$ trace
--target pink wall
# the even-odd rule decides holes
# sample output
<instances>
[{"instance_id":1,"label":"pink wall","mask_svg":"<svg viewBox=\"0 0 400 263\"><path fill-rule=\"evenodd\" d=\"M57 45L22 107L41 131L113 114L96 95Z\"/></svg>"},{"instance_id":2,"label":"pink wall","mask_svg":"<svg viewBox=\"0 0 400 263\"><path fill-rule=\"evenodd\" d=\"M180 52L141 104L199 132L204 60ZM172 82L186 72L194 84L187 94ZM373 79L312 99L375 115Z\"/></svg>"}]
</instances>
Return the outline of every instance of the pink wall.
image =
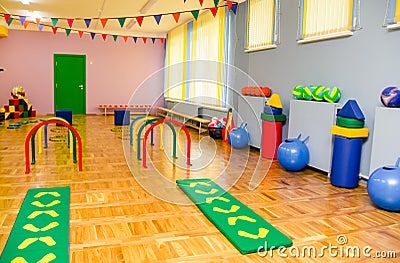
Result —
<instances>
[{"instance_id":1,"label":"pink wall","mask_svg":"<svg viewBox=\"0 0 400 263\"><path fill-rule=\"evenodd\" d=\"M6 68L6 72L0 72L0 107L9 102L11 88L19 84L25 89L27 97L39 114L50 114L54 112L53 59L53 54L77 54L86 55L86 97L87 113L99 113L97 106L101 104L128 104L130 97L145 80L154 73L159 72L143 85L145 92L140 88L141 92L136 92L133 104L153 104L154 100L162 94L164 77L162 69L164 65L165 48L159 39L153 44L150 38L145 45L140 38L135 44L132 38L128 39L126 43L119 37L116 43L110 35L105 42L98 34L93 41L89 35L84 35L81 40L78 35L72 33L68 38L64 32L59 32L55 35L49 32L10 30L8 38L0 38L0 67Z\"/></svg>"}]
</instances>

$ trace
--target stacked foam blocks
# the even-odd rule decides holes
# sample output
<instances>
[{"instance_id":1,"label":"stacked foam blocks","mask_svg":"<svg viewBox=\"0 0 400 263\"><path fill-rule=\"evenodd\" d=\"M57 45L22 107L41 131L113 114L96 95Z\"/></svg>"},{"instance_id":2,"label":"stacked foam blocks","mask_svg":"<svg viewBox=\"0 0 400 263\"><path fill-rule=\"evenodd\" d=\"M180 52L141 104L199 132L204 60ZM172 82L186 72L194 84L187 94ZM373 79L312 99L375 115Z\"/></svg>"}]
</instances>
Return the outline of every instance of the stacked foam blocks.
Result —
<instances>
[{"instance_id":1,"label":"stacked foam blocks","mask_svg":"<svg viewBox=\"0 0 400 263\"><path fill-rule=\"evenodd\" d=\"M36 117L36 110L33 109L32 104L29 103L27 98L23 97L19 97L21 98L15 98L9 99L9 104L4 106L4 118L5 120L12 119L16 119L30 117Z\"/></svg>"}]
</instances>

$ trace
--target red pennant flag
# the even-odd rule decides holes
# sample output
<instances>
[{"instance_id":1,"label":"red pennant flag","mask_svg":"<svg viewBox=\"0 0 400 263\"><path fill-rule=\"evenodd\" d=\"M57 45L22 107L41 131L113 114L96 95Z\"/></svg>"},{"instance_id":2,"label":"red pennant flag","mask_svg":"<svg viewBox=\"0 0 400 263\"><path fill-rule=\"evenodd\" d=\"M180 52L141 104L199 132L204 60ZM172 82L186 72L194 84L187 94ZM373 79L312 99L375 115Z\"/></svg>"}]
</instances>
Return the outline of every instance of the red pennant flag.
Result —
<instances>
[{"instance_id":1,"label":"red pennant flag","mask_svg":"<svg viewBox=\"0 0 400 263\"><path fill-rule=\"evenodd\" d=\"M102 18L104 19L100 19L101 23L103 27L104 28L108 20L108 18Z\"/></svg>"},{"instance_id":2,"label":"red pennant flag","mask_svg":"<svg viewBox=\"0 0 400 263\"><path fill-rule=\"evenodd\" d=\"M205 0L199 0L201 7L203 5L203 1Z\"/></svg>"},{"instance_id":3,"label":"red pennant flag","mask_svg":"<svg viewBox=\"0 0 400 263\"><path fill-rule=\"evenodd\" d=\"M26 20L23 25L25 29L26 29L29 24L28 20L27 22Z\"/></svg>"},{"instance_id":4,"label":"red pennant flag","mask_svg":"<svg viewBox=\"0 0 400 263\"><path fill-rule=\"evenodd\" d=\"M216 16L218 9L218 7L213 7L215 8L210 8L210 10L214 17Z\"/></svg>"},{"instance_id":5,"label":"red pennant flag","mask_svg":"<svg viewBox=\"0 0 400 263\"><path fill-rule=\"evenodd\" d=\"M55 35L58 28L53 26L52 29L52 30Z\"/></svg>"},{"instance_id":6,"label":"red pennant flag","mask_svg":"<svg viewBox=\"0 0 400 263\"><path fill-rule=\"evenodd\" d=\"M227 0L228 10L230 11L232 7L232 3L233 5L232 1Z\"/></svg>"},{"instance_id":7,"label":"red pennant flag","mask_svg":"<svg viewBox=\"0 0 400 263\"><path fill-rule=\"evenodd\" d=\"M74 19L67 19L67 22L70 28L71 28L74 21Z\"/></svg>"},{"instance_id":8,"label":"red pennant flag","mask_svg":"<svg viewBox=\"0 0 400 263\"><path fill-rule=\"evenodd\" d=\"M128 36L123 36L123 37L125 44L128 38Z\"/></svg>"},{"instance_id":9,"label":"red pennant flag","mask_svg":"<svg viewBox=\"0 0 400 263\"><path fill-rule=\"evenodd\" d=\"M173 16L176 22L177 24L178 22L180 17L180 13L174 13Z\"/></svg>"},{"instance_id":10,"label":"red pennant flag","mask_svg":"<svg viewBox=\"0 0 400 263\"><path fill-rule=\"evenodd\" d=\"M104 41L106 40L107 36L107 34L102 34L102 37Z\"/></svg>"},{"instance_id":11,"label":"red pennant flag","mask_svg":"<svg viewBox=\"0 0 400 263\"><path fill-rule=\"evenodd\" d=\"M83 35L83 31L78 31L79 36L81 39Z\"/></svg>"},{"instance_id":12,"label":"red pennant flag","mask_svg":"<svg viewBox=\"0 0 400 263\"><path fill-rule=\"evenodd\" d=\"M147 39L148 38L143 37L142 36L143 43L145 43L146 45Z\"/></svg>"},{"instance_id":13,"label":"red pennant flag","mask_svg":"<svg viewBox=\"0 0 400 263\"><path fill-rule=\"evenodd\" d=\"M165 39L165 38L161 38L160 40L162 44L163 43L164 45Z\"/></svg>"},{"instance_id":14,"label":"red pennant flag","mask_svg":"<svg viewBox=\"0 0 400 263\"><path fill-rule=\"evenodd\" d=\"M143 16L139 16L141 17L136 17L137 23L138 21L139 26L141 26L144 18Z\"/></svg>"},{"instance_id":15,"label":"red pennant flag","mask_svg":"<svg viewBox=\"0 0 400 263\"><path fill-rule=\"evenodd\" d=\"M8 24L9 20L11 16L10 14L4 14L4 17L7 24Z\"/></svg>"},{"instance_id":16,"label":"red pennant flag","mask_svg":"<svg viewBox=\"0 0 400 263\"><path fill-rule=\"evenodd\" d=\"M36 18L36 23L39 24L41 20L41 18Z\"/></svg>"}]
</instances>

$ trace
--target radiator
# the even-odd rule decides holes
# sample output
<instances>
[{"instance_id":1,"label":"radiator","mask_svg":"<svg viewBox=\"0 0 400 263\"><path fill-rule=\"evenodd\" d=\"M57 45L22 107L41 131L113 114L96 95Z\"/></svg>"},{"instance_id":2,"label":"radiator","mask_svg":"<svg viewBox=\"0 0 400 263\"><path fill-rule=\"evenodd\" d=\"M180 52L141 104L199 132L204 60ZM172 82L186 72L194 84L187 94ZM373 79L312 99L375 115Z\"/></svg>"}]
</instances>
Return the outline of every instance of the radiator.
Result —
<instances>
[{"instance_id":1,"label":"radiator","mask_svg":"<svg viewBox=\"0 0 400 263\"><path fill-rule=\"evenodd\" d=\"M293 138L302 133L302 139L309 135L310 138L306 144L310 153L310 161L308 165L325 172L330 173L333 144L333 137L331 133L331 128L336 122L336 115L338 107L338 104L322 102L295 100L291 100L290 103L288 135L289 138Z\"/></svg>"}]
</instances>

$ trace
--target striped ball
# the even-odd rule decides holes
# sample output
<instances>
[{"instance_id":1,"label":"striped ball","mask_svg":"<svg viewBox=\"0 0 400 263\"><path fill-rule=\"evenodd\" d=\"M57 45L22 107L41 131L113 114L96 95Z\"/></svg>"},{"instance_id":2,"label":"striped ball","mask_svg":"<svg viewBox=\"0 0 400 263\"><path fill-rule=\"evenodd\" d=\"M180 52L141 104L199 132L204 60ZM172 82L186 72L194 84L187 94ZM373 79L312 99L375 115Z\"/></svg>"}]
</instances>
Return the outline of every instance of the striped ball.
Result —
<instances>
[{"instance_id":1,"label":"striped ball","mask_svg":"<svg viewBox=\"0 0 400 263\"><path fill-rule=\"evenodd\" d=\"M323 96L324 100L331 103L335 103L339 101L341 96L341 92L340 89L335 86L331 86L333 87L327 87L323 92Z\"/></svg>"},{"instance_id":2,"label":"striped ball","mask_svg":"<svg viewBox=\"0 0 400 263\"><path fill-rule=\"evenodd\" d=\"M312 100L313 98L312 93L313 91L312 86L307 87L307 86L303 88L303 99L308 100Z\"/></svg>"},{"instance_id":3,"label":"striped ball","mask_svg":"<svg viewBox=\"0 0 400 263\"><path fill-rule=\"evenodd\" d=\"M319 101L321 101L325 98L323 98L323 93L326 87L322 85L318 85L320 86L315 86L314 90L313 88L312 96L314 100Z\"/></svg>"},{"instance_id":4,"label":"striped ball","mask_svg":"<svg viewBox=\"0 0 400 263\"><path fill-rule=\"evenodd\" d=\"M299 100L303 99L303 92L304 86L298 85L294 87L293 90L292 94L294 98Z\"/></svg>"}]
</instances>

